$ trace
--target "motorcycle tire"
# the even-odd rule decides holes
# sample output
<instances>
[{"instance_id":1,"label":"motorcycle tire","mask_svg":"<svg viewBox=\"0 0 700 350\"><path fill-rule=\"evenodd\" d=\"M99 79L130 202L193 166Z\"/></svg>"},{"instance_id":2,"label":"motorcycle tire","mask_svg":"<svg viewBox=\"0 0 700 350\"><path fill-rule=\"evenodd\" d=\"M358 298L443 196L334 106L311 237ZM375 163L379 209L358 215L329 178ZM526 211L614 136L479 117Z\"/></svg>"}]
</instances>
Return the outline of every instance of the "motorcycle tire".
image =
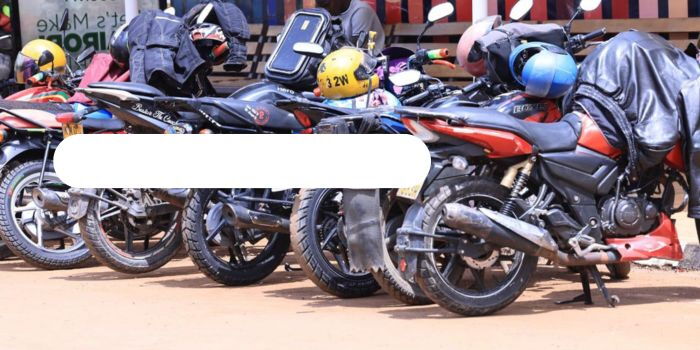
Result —
<instances>
[{"instance_id":1,"label":"motorcycle tire","mask_svg":"<svg viewBox=\"0 0 700 350\"><path fill-rule=\"evenodd\" d=\"M288 234L278 233L269 234L267 244L254 259L238 264L225 261L217 255L216 249L221 247L207 241L208 232L206 220L224 220L220 217L216 218L214 214L207 208L216 190L212 189L193 190L187 201L183 214L183 234L185 249L193 262L203 274L218 283L230 286L241 286L250 285L259 281L270 275L281 264L289 249L290 239Z\"/></svg>"},{"instance_id":2,"label":"motorcycle tire","mask_svg":"<svg viewBox=\"0 0 700 350\"><path fill-rule=\"evenodd\" d=\"M507 249L493 250L491 254L498 254L496 260L504 256L508 256L506 252L512 251L512 264L505 273L505 278L494 287L487 288L486 277L495 275L498 271L494 270L487 275L483 268L469 266L468 258L454 254L444 259L449 266L438 268L437 259L433 253L426 253L418 256L418 269L416 280L428 297L436 303L449 311L466 316L477 316L491 314L504 308L516 300L526 288L537 267L538 257ZM427 233L434 233L439 223L444 205L448 203L460 202L480 207L490 207L494 210L498 210L508 195L508 190L496 182L482 178L474 178L461 184L442 187L438 194L432 197L426 204L423 231ZM453 282L451 278L445 278L443 270L452 265L466 264L473 280L469 287L476 286L477 289L463 289L457 286L461 281ZM425 248L433 248L433 238L425 237ZM495 266L495 260L490 267Z\"/></svg>"},{"instance_id":3,"label":"motorcycle tire","mask_svg":"<svg viewBox=\"0 0 700 350\"><path fill-rule=\"evenodd\" d=\"M90 199L86 215L79 220L81 235L95 258L102 264L118 272L129 274L141 274L157 270L171 260L182 247L182 237L179 231L181 212L175 215L171 220L167 228L163 230L164 234L163 238L152 247L144 248L143 252L131 252L123 250L112 242L110 238L120 239L124 234L106 231L100 219L99 211L101 201L97 199ZM122 221L127 219L126 215L122 215Z\"/></svg>"},{"instance_id":4,"label":"motorcycle tire","mask_svg":"<svg viewBox=\"0 0 700 350\"><path fill-rule=\"evenodd\" d=\"M326 200L330 199L340 189L302 189L296 198L292 213L290 226L292 246L299 264L311 281L324 291L332 295L342 298L352 298L365 297L373 294L381 288L371 273L354 273L350 271L347 255L347 246L343 241L339 226L342 225L339 213L336 219L327 214L322 218L322 206L327 204ZM335 257L336 264L332 263L327 255L326 250ZM327 231L319 230L319 226ZM327 249L330 244L334 245Z\"/></svg>"},{"instance_id":5,"label":"motorcycle tire","mask_svg":"<svg viewBox=\"0 0 700 350\"><path fill-rule=\"evenodd\" d=\"M28 208L34 204L27 188L38 182L42 169L42 161L32 161L12 163L6 167L0 182L0 236L7 247L16 255L32 266L47 270L80 268L86 266L90 261L91 253L76 231L74 238L44 229L37 231L36 219L39 214L37 209L19 211L13 203L20 201L22 207ZM51 179L59 181L54 171L53 164L49 161L44 175L46 180ZM72 241L71 246L66 247L65 242L66 238ZM45 238L44 234L51 237L45 241L41 237ZM58 244L58 249L53 249Z\"/></svg>"},{"instance_id":6,"label":"motorcycle tire","mask_svg":"<svg viewBox=\"0 0 700 350\"><path fill-rule=\"evenodd\" d=\"M629 262L622 262L624 263L608 264L606 266L610 274L610 277L614 280L623 280L628 279L631 272L632 264Z\"/></svg>"}]
</instances>

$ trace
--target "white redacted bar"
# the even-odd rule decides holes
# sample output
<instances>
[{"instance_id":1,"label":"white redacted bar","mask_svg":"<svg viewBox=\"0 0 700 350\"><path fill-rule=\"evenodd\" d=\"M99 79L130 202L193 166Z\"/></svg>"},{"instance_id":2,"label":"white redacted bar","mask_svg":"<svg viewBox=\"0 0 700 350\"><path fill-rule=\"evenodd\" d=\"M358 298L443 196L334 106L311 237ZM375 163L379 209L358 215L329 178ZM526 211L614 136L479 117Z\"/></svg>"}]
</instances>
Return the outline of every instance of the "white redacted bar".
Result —
<instances>
[{"instance_id":1,"label":"white redacted bar","mask_svg":"<svg viewBox=\"0 0 700 350\"><path fill-rule=\"evenodd\" d=\"M304 135L298 134L232 135L74 135L60 143L54 157L55 168L59 177L70 186L84 188L403 188L422 183L430 168L430 153L422 141L410 135Z\"/></svg>"}]
</instances>

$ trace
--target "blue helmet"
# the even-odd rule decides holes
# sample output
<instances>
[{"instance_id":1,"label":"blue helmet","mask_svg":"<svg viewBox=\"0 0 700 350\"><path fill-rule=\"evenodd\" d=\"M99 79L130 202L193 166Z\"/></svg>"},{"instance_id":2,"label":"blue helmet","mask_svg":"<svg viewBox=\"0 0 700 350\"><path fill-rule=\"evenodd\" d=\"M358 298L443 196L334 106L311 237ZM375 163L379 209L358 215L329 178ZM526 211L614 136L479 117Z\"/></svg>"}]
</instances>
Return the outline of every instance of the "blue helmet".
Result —
<instances>
[{"instance_id":1,"label":"blue helmet","mask_svg":"<svg viewBox=\"0 0 700 350\"><path fill-rule=\"evenodd\" d=\"M576 81L578 70L575 60L568 52L557 46L540 42L533 42L517 46L511 54L509 60L510 71L516 81L524 87L527 94L538 97L547 98L558 98L566 94Z\"/></svg>"}]
</instances>

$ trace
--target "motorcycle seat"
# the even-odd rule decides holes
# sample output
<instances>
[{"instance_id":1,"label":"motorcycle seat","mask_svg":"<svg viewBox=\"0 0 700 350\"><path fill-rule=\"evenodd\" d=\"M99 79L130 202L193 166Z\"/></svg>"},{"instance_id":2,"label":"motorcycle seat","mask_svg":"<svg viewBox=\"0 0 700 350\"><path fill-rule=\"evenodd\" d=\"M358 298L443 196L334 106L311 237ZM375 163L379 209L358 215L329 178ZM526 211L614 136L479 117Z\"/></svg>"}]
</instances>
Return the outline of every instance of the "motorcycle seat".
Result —
<instances>
[{"instance_id":1,"label":"motorcycle seat","mask_svg":"<svg viewBox=\"0 0 700 350\"><path fill-rule=\"evenodd\" d=\"M260 103L227 98L205 97L206 98L192 99L193 105L198 105L199 108L207 113L211 118L225 126L243 128L259 128L269 130L300 131L305 129L299 122L293 114L266 103Z\"/></svg>"},{"instance_id":2,"label":"motorcycle seat","mask_svg":"<svg viewBox=\"0 0 700 350\"><path fill-rule=\"evenodd\" d=\"M122 120L115 118L106 119L100 118L86 118L81 123L85 129L96 131L119 131L124 129L125 124Z\"/></svg>"},{"instance_id":3,"label":"motorcycle seat","mask_svg":"<svg viewBox=\"0 0 700 350\"><path fill-rule=\"evenodd\" d=\"M156 97L165 96L163 92L149 85L139 83L125 82L100 82L96 83L93 83L89 85L90 88L111 89L125 91L137 95L152 97Z\"/></svg>"},{"instance_id":4,"label":"motorcycle seat","mask_svg":"<svg viewBox=\"0 0 700 350\"><path fill-rule=\"evenodd\" d=\"M482 108L462 107L449 108L441 109L439 113L443 111L450 114L467 125L473 127L481 127L506 131L511 132L521 137L532 144L538 147L540 152L557 152L570 151L576 149L581 128L581 123L579 118L573 114L565 116L561 121L553 123L540 123L521 120L507 114Z\"/></svg>"}]
</instances>

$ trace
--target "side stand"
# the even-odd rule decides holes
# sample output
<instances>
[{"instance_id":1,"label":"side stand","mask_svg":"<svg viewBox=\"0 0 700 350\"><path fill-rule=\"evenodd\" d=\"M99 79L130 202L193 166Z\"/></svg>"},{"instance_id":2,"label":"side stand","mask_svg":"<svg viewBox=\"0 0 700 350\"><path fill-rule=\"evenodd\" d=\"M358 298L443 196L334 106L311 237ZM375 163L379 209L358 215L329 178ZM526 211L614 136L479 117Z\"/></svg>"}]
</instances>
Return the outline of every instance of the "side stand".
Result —
<instances>
[{"instance_id":1,"label":"side stand","mask_svg":"<svg viewBox=\"0 0 700 350\"><path fill-rule=\"evenodd\" d=\"M577 296L572 299L558 302L556 302L557 305L561 305L579 302L584 302L585 305L593 305L589 278L589 274L592 276L598 288L609 306L613 307L620 302L619 297L610 294L605 284L599 271L595 265L587 266L582 268L580 275L583 293Z\"/></svg>"}]
</instances>

